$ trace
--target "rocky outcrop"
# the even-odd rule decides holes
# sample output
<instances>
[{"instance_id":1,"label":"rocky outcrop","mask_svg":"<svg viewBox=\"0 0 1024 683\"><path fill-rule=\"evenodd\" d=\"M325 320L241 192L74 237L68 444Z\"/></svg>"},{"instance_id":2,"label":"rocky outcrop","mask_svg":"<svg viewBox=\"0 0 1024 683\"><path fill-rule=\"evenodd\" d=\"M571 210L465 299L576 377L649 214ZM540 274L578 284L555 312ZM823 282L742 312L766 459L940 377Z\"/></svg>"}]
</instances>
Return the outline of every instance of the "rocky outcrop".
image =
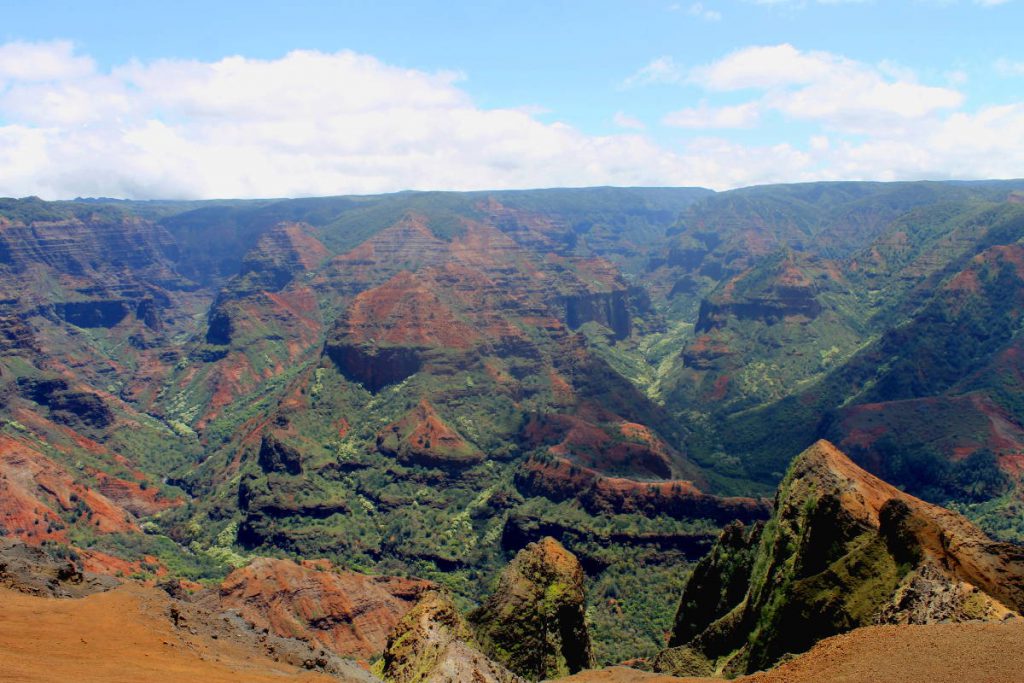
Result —
<instances>
[{"instance_id":1,"label":"rocky outcrop","mask_svg":"<svg viewBox=\"0 0 1024 683\"><path fill-rule=\"evenodd\" d=\"M425 594L415 607L407 613L389 637L382 661L383 678L389 683L446 683L458 681L471 681L475 683L522 683L523 679L484 655L472 645L472 634L448 595L437 591L432 591Z\"/></svg>"},{"instance_id":2,"label":"rocky outcrop","mask_svg":"<svg viewBox=\"0 0 1024 683\"><path fill-rule=\"evenodd\" d=\"M339 655L368 659L383 652L389 633L413 606L421 594L432 586L426 581L385 576L373 576L336 570L326 561L296 563L290 560L260 558L245 567L232 572L220 585L216 602L220 609L236 610L246 620L281 637L312 641Z\"/></svg>"},{"instance_id":3,"label":"rocky outcrop","mask_svg":"<svg viewBox=\"0 0 1024 683\"><path fill-rule=\"evenodd\" d=\"M713 553L698 566L684 591L670 643L677 651L664 653L656 660L665 672L689 673L691 669L674 669L673 662L705 663L716 671L732 674L767 668L788 653L804 652L821 639L862 626L879 623L933 623L937 621L1000 620L1015 617L1024 607L1024 548L992 541L960 515L909 496L861 469L828 442L820 441L796 458L779 488L773 515L761 532L727 528ZM745 583L749 574L748 588L740 594L737 582Z\"/></svg>"},{"instance_id":4,"label":"rocky outcrop","mask_svg":"<svg viewBox=\"0 0 1024 683\"><path fill-rule=\"evenodd\" d=\"M301 224L284 222L278 224L261 235L254 249L247 253L242 261L239 276L249 289L261 288L271 291L280 291L302 273L313 270L328 259L329 253L314 235L309 227Z\"/></svg>"},{"instance_id":5,"label":"rocky outcrop","mask_svg":"<svg viewBox=\"0 0 1024 683\"><path fill-rule=\"evenodd\" d=\"M0 314L0 353L18 353L31 354L39 351L34 331L25 322L20 315L12 315Z\"/></svg>"},{"instance_id":6,"label":"rocky outcrop","mask_svg":"<svg viewBox=\"0 0 1024 683\"><path fill-rule=\"evenodd\" d=\"M112 412L100 396L92 392L77 390L70 387L67 381L57 378L37 378L21 377L17 382L19 393L24 397L48 409L53 420L60 423L102 429L110 426L114 420Z\"/></svg>"},{"instance_id":7,"label":"rocky outcrop","mask_svg":"<svg viewBox=\"0 0 1024 683\"><path fill-rule=\"evenodd\" d=\"M263 471L267 473L274 472L283 472L293 475L302 474L302 455L296 448L284 442L273 432L268 432L262 437L258 457L258 463Z\"/></svg>"},{"instance_id":8,"label":"rocky outcrop","mask_svg":"<svg viewBox=\"0 0 1024 683\"><path fill-rule=\"evenodd\" d=\"M764 524L758 523L746 528L740 521L726 525L713 549L695 567L688 581L678 609L670 642L672 646L687 643L699 634L707 624L717 621L743 600L749 584L758 545Z\"/></svg>"},{"instance_id":9,"label":"rocky outcrop","mask_svg":"<svg viewBox=\"0 0 1024 683\"><path fill-rule=\"evenodd\" d=\"M111 589L121 583L114 578L84 571L78 556L68 548L54 545L49 549L31 546L16 540L0 538L0 586L34 595L59 598L75 598Z\"/></svg>"},{"instance_id":10,"label":"rocky outcrop","mask_svg":"<svg viewBox=\"0 0 1024 683\"><path fill-rule=\"evenodd\" d=\"M544 414L532 417L523 429L522 440L527 449L548 446L548 454L569 459L577 464L592 468L603 473L644 478L667 479L672 477L674 469L688 464L684 458L648 427L609 414L599 415Z\"/></svg>"},{"instance_id":11,"label":"rocky outcrop","mask_svg":"<svg viewBox=\"0 0 1024 683\"><path fill-rule=\"evenodd\" d=\"M695 331L700 333L725 325L729 316L744 320L756 320L770 324L789 316L817 317L822 311L821 304L811 295L798 294L790 296L780 296L769 298L762 298L740 302L716 302L712 300L703 300L700 306Z\"/></svg>"},{"instance_id":12,"label":"rocky outcrop","mask_svg":"<svg viewBox=\"0 0 1024 683\"><path fill-rule=\"evenodd\" d=\"M422 365L421 353L415 348L381 348L340 343L327 345L325 352L338 369L345 377L364 386L368 390L375 393L387 386L399 383L418 372Z\"/></svg>"},{"instance_id":13,"label":"rocky outcrop","mask_svg":"<svg viewBox=\"0 0 1024 683\"><path fill-rule=\"evenodd\" d=\"M566 324L572 329L577 329L587 322L596 322L611 330L615 339L625 339L630 335L632 327L629 306L629 293L626 289L602 293L590 293L563 297L564 312Z\"/></svg>"},{"instance_id":14,"label":"rocky outcrop","mask_svg":"<svg viewBox=\"0 0 1024 683\"><path fill-rule=\"evenodd\" d=\"M377 436L377 448L383 453L393 456L406 463L437 467L464 467L479 463L483 460L483 453L442 420L428 401L424 399L411 411L399 420L385 427Z\"/></svg>"},{"instance_id":15,"label":"rocky outcrop","mask_svg":"<svg viewBox=\"0 0 1024 683\"><path fill-rule=\"evenodd\" d=\"M819 316L824 309L817 297L821 292L834 287L839 276L831 264L813 259L801 254L784 250L761 260L755 265L722 282L700 305L695 330L697 334L728 326L730 319L756 321L770 325L786 319L810 320Z\"/></svg>"},{"instance_id":16,"label":"rocky outcrop","mask_svg":"<svg viewBox=\"0 0 1024 683\"><path fill-rule=\"evenodd\" d=\"M484 651L530 681L571 674L593 665L590 637L585 620L584 572L577 558L554 539L549 537L524 548L501 574L496 592L469 616Z\"/></svg>"},{"instance_id":17,"label":"rocky outcrop","mask_svg":"<svg viewBox=\"0 0 1024 683\"><path fill-rule=\"evenodd\" d=\"M91 300L89 301L79 301L63 302L54 304L54 308L58 316L65 321L78 327L87 328L95 328L99 327L108 328L115 326L127 316L130 309L126 302L122 300Z\"/></svg>"},{"instance_id":18,"label":"rocky outcrop","mask_svg":"<svg viewBox=\"0 0 1024 683\"><path fill-rule=\"evenodd\" d=\"M419 371L427 354L433 350L467 350L481 341L480 332L437 295L445 288L432 279L403 271L381 285L357 295L334 331L325 351L346 378L362 384L375 393L385 386L399 382Z\"/></svg>"}]
</instances>

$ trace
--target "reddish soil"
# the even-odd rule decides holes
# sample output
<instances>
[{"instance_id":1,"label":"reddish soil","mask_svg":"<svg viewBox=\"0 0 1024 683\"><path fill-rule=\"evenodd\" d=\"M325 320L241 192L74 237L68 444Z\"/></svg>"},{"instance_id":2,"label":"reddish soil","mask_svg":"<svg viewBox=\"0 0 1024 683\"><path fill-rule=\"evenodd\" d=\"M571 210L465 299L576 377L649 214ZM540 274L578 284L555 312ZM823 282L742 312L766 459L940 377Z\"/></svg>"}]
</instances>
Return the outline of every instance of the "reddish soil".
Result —
<instances>
[{"instance_id":1,"label":"reddish soil","mask_svg":"<svg viewBox=\"0 0 1024 683\"><path fill-rule=\"evenodd\" d=\"M377 443L379 449L400 459L438 465L451 464L472 464L481 461L484 457L482 452L463 438L459 433L442 420L428 400L423 399L415 408L399 420L387 426L378 434Z\"/></svg>"},{"instance_id":2,"label":"reddish soil","mask_svg":"<svg viewBox=\"0 0 1024 683\"><path fill-rule=\"evenodd\" d=\"M362 293L354 300L347 312L347 333L352 342L417 347L436 347L464 349L478 342L479 336L472 327L458 319L453 311L436 296L435 290L410 273L403 271L383 285Z\"/></svg>"},{"instance_id":3,"label":"reddish soil","mask_svg":"<svg viewBox=\"0 0 1024 683\"><path fill-rule=\"evenodd\" d=\"M837 444L842 448L859 447L867 450L873 469L881 469L880 456L871 450L875 442L889 433L900 433L906 438L915 437L922 442L928 442L953 455L954 459L962 459L982 448L989 449L1000 457L1001 468L1012 474L1016 471L1016 456L1024 452L1024 430L1011 419L1003 409L982 393L974 392L959 396L944 396L858 405L843 410L841 426L843 437Z\"/></svg>"},{"instance_id":4,"label":"reddish soil","mask_svg":"<svg viewBox=\"0 0 1024 683\"><path fill-rule=\"evenodd\" d=\"M681 456L644 425L624 421L611 414L600 414L584 417L576 415L557 414L535 418L526 426L523 436L527 443L534 447L550 443L549 453L599 471L624 473L635 476L665 479L672 477L674 462Z\"/></svg>"},{"instance_id":5,"label":"reddish soil","mask_svg":"<svg viewBox=\"0 0 1024 683\"><path fill-rule=\"evenodd\" d=\"M1018 683L1024 680L1020 662L1020 647L1024 639L1024 620L1004 624L984 623L942 624L922 626L879 626L862 628L820 642L810 651L770 671L734 679L738 683ZM622 667L612 667L603 670L589 671L558 680L570 683L706 683L723 680L711 678L681 678L647 673Z\"/></svg>"},{"instance_id":6,"label":"reddish soil","mask_svg":"<svg viewBox=\"0 0 1024 683\"><path fill-rule=\"evenodd\" d=\"M0 523L10 534L27 542L37 544L46 538L63 539L63 534L55 527L63 527L55 510L71 510L80 504L84 506L90 524L100 533L137 531L134 517L125 509L97 490L88 489L77 482L64 468L30 445L6 435L0 435Z\"/></svg>"},{"instance_id":7,"label":"reddish soil","mask_svg":"<svg viewBox=\"0 0 1024 683\"><path fill-rule=\"evenodd\" d=\"M104 683L108 681L140 682L145 681L231 683L241 680L259 682L290 680L313 681L336 681L332 677L307 672L276 662L252 649L224 638L216 640L173 627L167 616L168 598L158 590L126 585L114 590L79 599L56 599L30 596L0 588L0 601L4 605L0 623L0 680L26 682L75 681L81 683Z\"/></svg>"},{"instance_id":8,"label":"reddish soil","mask_svg":"<svg viewBox=\"0 0 1024 683\"><path fill-rule=\"evenodd\" d=\"M287 560L261 558L229 575L221 585L219 599L220 607L238 609L244 618L260 628L269 628L279 636L312 640L341 655L367 659L384 651L388 634L411 607L422 592L433 585L427 581L335 571L327 561L297 563Z\"/></svg>"},{"instance_id":9,"label":"reddish soil","mask_svg":"<svg viewBox=\"0 0 1024 683\"><path fill-rule=\"evenodd\" d=\"M883 626L863 628L821 642L806 654L772 671L738 679L744 683L798 683L828 680L832 683L861 683L888 681L904 683L1018 683L1024 678L1020 658L1020 648L1024 638L1024 620L1006 624L977 623L918 626Z\"/></svg>"}]
</instances>

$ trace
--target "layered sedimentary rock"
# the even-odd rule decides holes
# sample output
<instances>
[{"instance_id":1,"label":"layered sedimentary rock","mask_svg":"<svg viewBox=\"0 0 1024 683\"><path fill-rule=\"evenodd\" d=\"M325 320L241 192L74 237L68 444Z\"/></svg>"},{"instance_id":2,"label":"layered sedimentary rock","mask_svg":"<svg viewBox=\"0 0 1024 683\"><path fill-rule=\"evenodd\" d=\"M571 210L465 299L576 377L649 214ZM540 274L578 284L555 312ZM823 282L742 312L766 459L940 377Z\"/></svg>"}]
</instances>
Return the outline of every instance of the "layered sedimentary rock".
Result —
<instances>
[{"instance_id":1,"label":"layered sedimentary rock","mask_svg":"<svg viewBox=\"0 0 1024 683\"><path fill-rule=\"evenodd\" d=\"M326 561L297 562L260 557L247 566L232 573L221 584L216 598L220 608L237 610L242 617L259 628L268 628L278 636L313 641L339 655L368 659L383 652L388 635L431 584L425 581L384 576L373 576L336 570Z\"/></svg>"}]
</instances>

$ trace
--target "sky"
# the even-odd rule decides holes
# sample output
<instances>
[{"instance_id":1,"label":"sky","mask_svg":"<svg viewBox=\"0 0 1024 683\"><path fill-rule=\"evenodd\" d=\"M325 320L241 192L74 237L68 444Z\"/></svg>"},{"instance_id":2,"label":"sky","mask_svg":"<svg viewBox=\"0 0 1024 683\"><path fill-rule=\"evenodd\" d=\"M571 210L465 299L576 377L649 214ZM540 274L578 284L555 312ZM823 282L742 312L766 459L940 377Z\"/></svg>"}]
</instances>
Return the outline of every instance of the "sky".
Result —
<instances>
[{"instance_id":1,"label":"sky","mask_svg":"<svg viewBox=\"0 0 1024 683\"><path fill-rule=\"evenodd\" d=\"M163 198L277 197L375 193L403 190L456 190L609 185L737 187L781 181L1022 178L1024 168L1024 0L546 0L409 1L335 0L165 2L0 0L0 196Z\"/></svg>"}]
</instances>

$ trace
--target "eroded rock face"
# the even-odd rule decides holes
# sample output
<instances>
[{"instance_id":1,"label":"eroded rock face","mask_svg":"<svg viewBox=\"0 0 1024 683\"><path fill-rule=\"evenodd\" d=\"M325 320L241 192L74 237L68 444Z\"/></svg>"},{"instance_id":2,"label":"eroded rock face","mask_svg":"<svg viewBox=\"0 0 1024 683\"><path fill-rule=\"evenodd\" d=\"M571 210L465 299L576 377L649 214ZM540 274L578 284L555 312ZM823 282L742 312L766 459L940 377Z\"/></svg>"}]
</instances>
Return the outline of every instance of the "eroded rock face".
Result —
<instances>
[{"instance_id":1,"label":"eroded rock face","mask_svg":"<svg viewBox=\"0 0 1024 683\"><path fill-rule=\"evenodd\" d=\"M64 424L72 424L100 429L110 426L114 419L111 411L101 398L95 393L72 388L65 380L56 378L48 379L19 378L18 383L19 392L26 398L49 409L54 420Z\"/></svg>"},{"instance_id":2,"label":"eroded rock face","mask_svg":"<svg viewBox=\"0 0 1024 683\"><path fill-rule=\"evenodd\" d=\"M388 683L445 683L457 681L471 681L475 683L520 683L524 680L496 662L489 659L471 644L472 636L466 624L447 595L436 590L425 594L413 609L408 612L389 637L383 659L382 674Z\"/></svg>"},{"instance_id":3,"label":"eroded rock face","mask_svg":"<svg viewBox=\"0 0 1024 683\"><path fill-rule=\"evenodd\" d=\"M11 539L0 538L0 586L9 588L28 594L60 598L74 598L108 590L117 586L120 582L112 577L95 574L84 570L79 558L65 549L51 552Z\"/></svg>"},{"instance_id":4,"label":"eroded rock face","mask_svg":"<svg viewBox=\"0 0 1024 683\"><path fill-rule=\"evenodd\" d=\"M335 570L327 561L297 563L289 560L261 558L230 574L220 586L218 601L221 609L234 609L259 628L268 628L278 636L311 640L340 655L367 658L380 654L384 649L388 634L413 605L422 592L432 586L426 581L383 576L372 576Z\"/></svg>"},{"instance_id":5,"label":"eroded rock face","mask_svg":"<svg viewBox=\"0 0 1024 683\"><path fill-rule=\"evenodd\" d=\"M564 317L567 325L572 329L577 329L587 322L596 322L611 330L615 339L624 339L630 335L632 324L627 290L617 290L606 293L591 293L564 298Z\"/></svg>"},{"instance_id":6,"label":"eroded rock face","mask_svg":"<svg viewBox=\"0 0 1024 683\"><path fill-rule=\"evenodd\" d=\"M553 538L548 537L523 549L502 573L497 590L483 605L469 616L478 638L486 652L529 680L537 680L571 674L593 665L590 637L585 621L584 572L577 558Z\"/></svg>"},{"instance_id":7,"label":"eroded rock face","mask_svg":"<svg viewBox=\"0 0 1024 683\"><path fill-rule=\"evenodd\" d=\"M693 570L681 600L669 646L673 647L687 643L701 632L706 624L713 622L725 615L744 598L749 583L757 548L764 524L758 523L746 528L742 523L734 522L725 528L711 552L702 559Z\"/></svg>"},{"instance_id":8,"label":"eroded rock face","mask_svg":"<svg viewBox=\"0 0 1024 683\"><path fill-rule=\"evenodd\" d=\"M934 623L938 621L999 620L1016 616L1024 607L1024 553L1019 546L994 542L960 515L913 498L859 468L830 443L821 440L795 459L777 494L773 516L760 533L727 528L710 556L699 564L684 592L670 643L676 650L659 657L656 664L668 673L692 674L694 661L733 674L770 667L786 654L803 652L823 638L874 623ZM734 588L737 578L750 583L742 594ZM673 662L685 662L685 668L676 668Z\"/></svg>"},{"instance_id":9,"label":"eroded rock face","mask_svg":"<svg viewBox=\"0 0 1024 683\"><path fill-rule=\"evenodd\" d=\"M258 458L261 469L265 472L285 472L292 475L302 474L302 457L300 452L292 446L283 442L274 432L269 432L262 437Z\"/></svg>"}]
</instances>

